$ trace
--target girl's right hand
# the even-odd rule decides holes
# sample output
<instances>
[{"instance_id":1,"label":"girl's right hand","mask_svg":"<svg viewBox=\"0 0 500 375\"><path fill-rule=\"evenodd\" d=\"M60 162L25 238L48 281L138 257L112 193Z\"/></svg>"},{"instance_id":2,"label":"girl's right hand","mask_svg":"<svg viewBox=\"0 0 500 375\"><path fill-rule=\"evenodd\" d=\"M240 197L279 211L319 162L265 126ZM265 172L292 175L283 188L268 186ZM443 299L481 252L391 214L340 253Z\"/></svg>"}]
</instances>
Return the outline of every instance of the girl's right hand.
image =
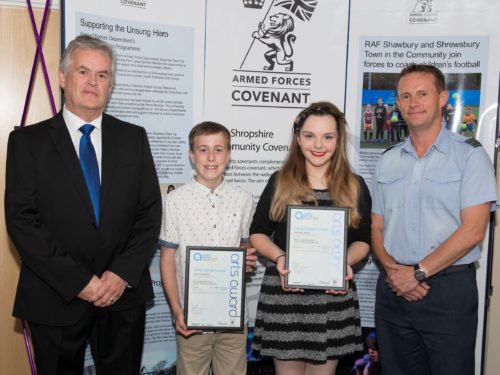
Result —
<instances>
[{"instance_id":1,"label":"girl's right hand","mask_svg":"<svg viewBox=\"0 0 500 375\"><path fill-rule=\"evenodd\" d=\"M276 263L276 267L280 277L281 286L284 292L304 292L304 289L298 288L285 288L285 276L291 271L285 268L285 256L282 256L277 259Z\"/></svg>"}]
</instances>

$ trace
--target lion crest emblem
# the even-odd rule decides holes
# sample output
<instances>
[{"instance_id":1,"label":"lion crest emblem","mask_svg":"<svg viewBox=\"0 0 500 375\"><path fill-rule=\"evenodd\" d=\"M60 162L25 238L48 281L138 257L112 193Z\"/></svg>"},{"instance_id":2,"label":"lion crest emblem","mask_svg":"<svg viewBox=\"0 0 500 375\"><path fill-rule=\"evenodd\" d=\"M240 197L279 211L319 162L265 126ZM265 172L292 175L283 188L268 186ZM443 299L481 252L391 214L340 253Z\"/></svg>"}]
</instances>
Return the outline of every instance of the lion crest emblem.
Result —
<instances>
[{"instance_id":1,"label":"lion crest emblem","mask_svg":"<svg viewBox=\"0 0 500 375\"><path fill-rule=\"evenodd\" d=\"M293 56L293 43L295 42L296 38L292 32L294 29L294 20L290 15L282 13L277 13L269 17L270 23L270 27L266 30L264 23L260 22L258 26L258 30L252 33L252 37L270 48L264 55L269 65L263 67L264 70L274 70L276 64L285 66L285 71L293 71L293 60L289 59Z\"/></svg>"},{"instance_id":2,"label":"lion crest emblem","mask_svg":"<svg viewBox=\"0 0 500 375\"><path fill-rule=\"evenodd\" d=\"M415 10L420 7L420 12L424 13L428 13L432 12L432 0L417 0L417 5L416 3Z\"/></svg>"}]
</instances>

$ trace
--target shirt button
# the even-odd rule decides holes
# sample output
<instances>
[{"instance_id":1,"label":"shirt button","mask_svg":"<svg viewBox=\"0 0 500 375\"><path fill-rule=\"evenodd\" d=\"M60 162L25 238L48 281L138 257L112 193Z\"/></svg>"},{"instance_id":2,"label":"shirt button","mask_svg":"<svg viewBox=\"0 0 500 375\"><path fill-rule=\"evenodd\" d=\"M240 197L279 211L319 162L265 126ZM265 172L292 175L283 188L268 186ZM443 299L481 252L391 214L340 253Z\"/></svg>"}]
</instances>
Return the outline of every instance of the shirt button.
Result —
<instances>
[{"instance_id":1,"label":"shirt button","mask_svg":"<svg viewBox=\"0 0 500 375\"><path fill-rule=\"evenodd\" d=\"M212 205L212 208L215 208L215 205Z\"/></svg>"},{"instance_id":2,"label":"shirt button","mask_svg":"<svg viewBox=\"0 0 500 375\"><path fill-rule=\"evenodd\" d=\"M213 228L216 228L216 225L214 223Z\"/></svg>"}]
</instances>

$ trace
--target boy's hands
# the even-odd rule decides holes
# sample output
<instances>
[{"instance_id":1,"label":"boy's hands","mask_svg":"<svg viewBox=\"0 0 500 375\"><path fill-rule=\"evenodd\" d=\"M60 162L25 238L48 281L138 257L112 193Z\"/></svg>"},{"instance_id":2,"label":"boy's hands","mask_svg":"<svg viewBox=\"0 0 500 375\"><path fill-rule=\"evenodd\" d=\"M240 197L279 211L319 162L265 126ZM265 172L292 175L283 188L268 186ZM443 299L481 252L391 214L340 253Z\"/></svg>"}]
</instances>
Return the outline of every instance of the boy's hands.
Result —
<instances>
[{"instance_id":1,"label":"boy's hands","mask_svg":"<svg viewBox=\"0 0 500 375\"><path fill-rule=\"evenodd\" d=\"M185 323L184 318L184 314L183 310L179 310L175 315L175 326L176 332L180 334L185 337L188 337L194 334L200 333L203 331L197 330L188 330Z\"/></svg>"},{"instance_id":2,"label":"boy's hands","mask_svg":"<svg viewBox=\"0 0 500 375\"><path fill-rule=\"evenodd\" d=\"M256 264L257 259L258 259L257 255L255 255L256 251L256 249L252 247L248 247L250 248L246 248L246 272L252 272Z\"/></svg>"}]
</instances>

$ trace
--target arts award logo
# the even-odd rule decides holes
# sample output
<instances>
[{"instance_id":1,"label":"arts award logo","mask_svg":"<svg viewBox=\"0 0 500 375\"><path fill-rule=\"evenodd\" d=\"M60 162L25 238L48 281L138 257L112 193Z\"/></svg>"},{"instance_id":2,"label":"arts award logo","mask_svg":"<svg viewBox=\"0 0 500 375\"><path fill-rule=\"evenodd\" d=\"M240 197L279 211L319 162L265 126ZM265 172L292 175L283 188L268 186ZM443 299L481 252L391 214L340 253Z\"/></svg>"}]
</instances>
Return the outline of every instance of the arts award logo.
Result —
<instances>
[{"instance_id":1,"label":"arts award logo","mask_svg":"<svg viewBox=\"0 0 500 375\"><path fill-rule=\"evenodd\" d=\"M436 23L438 18L438 14L434 7L434 0L417 0L410 12L409 17L409 24L432 24Z\"/></svg>"},{"instance_id":2,"label":"arts award logo","mask_svg":"<svg viewBox=\"0 0 500 375\"><path fill-rule=\"evenodd\" d=\"M306 66L297 66L294 59L295 54L300 52L295 44L300 36L296 32L296 24L300 22L306 24L310 22L317 5L318 0L274 0L266 2L266 0L242 0L248 16L256 18L256 27L248 31L248 43L242 51L242 59L239 67L233 69L232 84L232 106L268 107L293 108L302 108L308 106L312 77ZM267 10L263 17L261 16L267 5ZM255 13L256 9L261 13Z\"/></svg>"}]
</instances>

